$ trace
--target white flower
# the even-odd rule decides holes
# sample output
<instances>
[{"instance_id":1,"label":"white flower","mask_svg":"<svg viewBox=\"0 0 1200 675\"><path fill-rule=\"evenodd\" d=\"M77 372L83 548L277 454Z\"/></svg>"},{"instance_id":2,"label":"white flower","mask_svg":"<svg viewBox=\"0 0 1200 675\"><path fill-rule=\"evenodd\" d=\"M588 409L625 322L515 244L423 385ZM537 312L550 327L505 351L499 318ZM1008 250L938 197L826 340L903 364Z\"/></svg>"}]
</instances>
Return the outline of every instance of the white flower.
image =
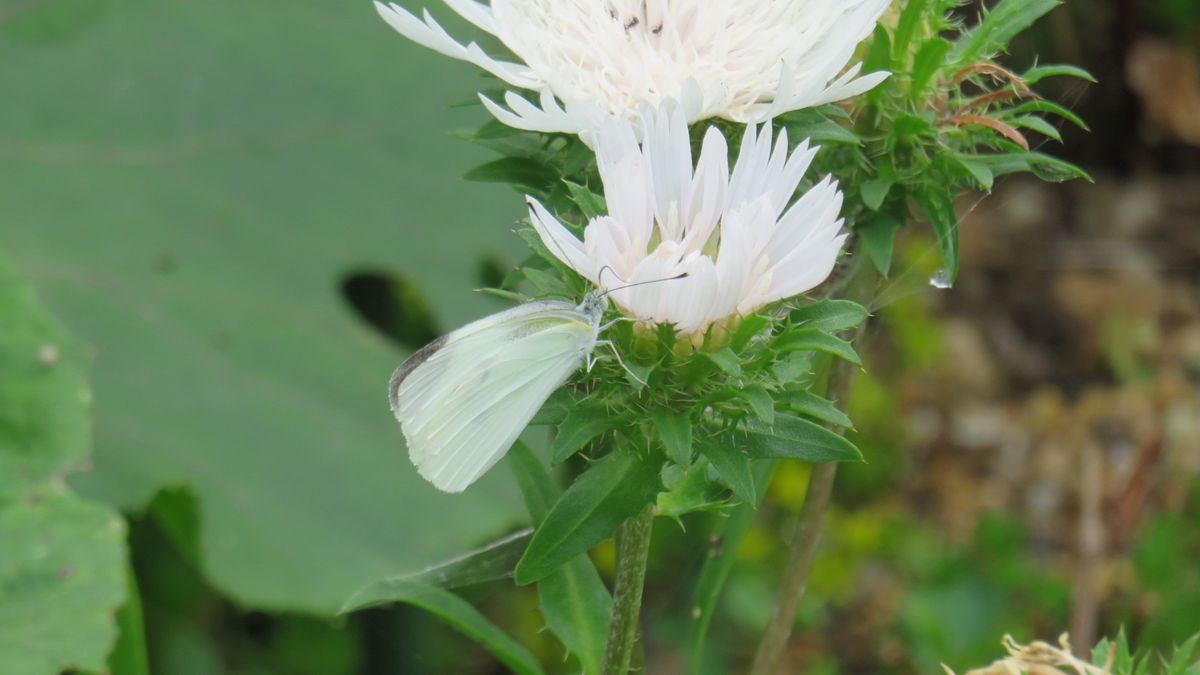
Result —
<instances>
[{"instance_id":1,"label":"white flower","mask_svg":"<svg viewBox=\"0 0 1200 675\"><path fill-rule=\"evenodd\" d=\"M770 127L747 126L732 174L729 169L726 140L716 128L708 128L694 171L685 115L676 107L645 116L641 124L646 133L639 146L631 121L611 121L599 132L597 158L609 214L590 220L581 242L536 200L528 197L531 221L549 251L596 286L606 290L644 281L668 279L686 272L685 278L615 290L611 296L622 312L638 320L674 324L680 332L697 331L710 324L807 291L824 281L832 270L846 237L839 214L843 196L828 176L792 204L792 197L818 149L806 141L789 154L785 130L773 141Z\"/></svg>"},{"instance_id":2,"label":"white flower","mask_svg":"<svg viewBox=\"0 0 1200 675\"><path fill-rule=\"evenodd\" d=\"M474 42L464 45L456 41L425 11L422 20L395 4L375 3L380 15L401 34L430 49L477 65L513 87L540 92L540 107L510 91L505 98L508 110L482 96L485 105L501 122L520 129L581 134L587 142L607 117L634 116L643 105L657 106L668 100L680 101L688 123L715 116L743 123L759 123L784 112L841 100L871 89L888 75L881 72L858 77L861 63L845 69L858 43L869 34L890 0L491 0L490 6L472 0L445 0L446 4L478 28L497 37L522 63L495 60Z\"/></svg>"}]
</instances>

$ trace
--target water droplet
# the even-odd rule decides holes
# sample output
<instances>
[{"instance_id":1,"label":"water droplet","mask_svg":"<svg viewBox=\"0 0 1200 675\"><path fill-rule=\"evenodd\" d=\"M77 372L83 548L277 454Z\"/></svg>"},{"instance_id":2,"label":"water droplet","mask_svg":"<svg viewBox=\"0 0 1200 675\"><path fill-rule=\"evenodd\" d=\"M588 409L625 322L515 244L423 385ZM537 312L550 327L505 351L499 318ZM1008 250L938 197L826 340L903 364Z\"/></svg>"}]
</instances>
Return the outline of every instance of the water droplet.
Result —
<instances>
[{"instance_id":1,"label":"water droplet","mask_svg":"<svg viewBox=\"0 0 1200 675\"><path fill-rule=\"evenodd\" d=\"M943 290L952 288L953 284L947 270L943 268L939 270L929 278L929 283L932 287Z\"/></svg>"}]
</instances>

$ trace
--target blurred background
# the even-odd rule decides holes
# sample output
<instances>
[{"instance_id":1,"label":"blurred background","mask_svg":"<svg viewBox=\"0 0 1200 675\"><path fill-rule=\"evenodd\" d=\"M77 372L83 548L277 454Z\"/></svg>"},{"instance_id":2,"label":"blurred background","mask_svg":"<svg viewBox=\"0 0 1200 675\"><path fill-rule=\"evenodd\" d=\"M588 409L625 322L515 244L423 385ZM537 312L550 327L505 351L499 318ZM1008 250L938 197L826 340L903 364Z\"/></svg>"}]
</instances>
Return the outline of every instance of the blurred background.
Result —
<instances>
[{"instance_id":1,"label":"blurred background","mask_svg":"<svg viewBox=\"0 0 1200 675\"><path fill-rule=\"evenodd\" d=\"M351 591L373 578L420 568L522 526L525 518L508 473L501 469L460 498L438 494L411 471L382 395L389 372L408 352L449 328L502 306L470 289L494 284L524 253L512 231L522 203L508 188L458 179L489 155L446 132L486 119L470 101L481 80L474 70L411 45L385 27L365 0L0 0L0 204L0 253L33 283L41 301L89 349L94 397L94 457L69 479L74 490L124 510L154 673L305 675L505 671L483 651L415 609L391 608L329 618ZM823 546L792 644L795 673L933 673L942 661L961 671L1000 656L1000 636L1052 639L1067 629L1081 646L1124 628L1139 646L1165 649L1200 629L1200 4L1193 0L1068 0L1015 46L1010 62L1017 71L1037 61L1084 65L1100 82L1043 89L1089 122L1091 134L1063 128L1064 143L1043 149L1086 167L1096 182L1047 185L1032 179L1000 180L993 195L961 200L963 272L951 291L929 287L937 249L914 228L903 235L894 272L874 296L875 321L861 349L868 365L847 405L868 464L843 467ZM746 660L766 620L784 549L779 540L803 499L806 470L787 465L776 478L714 619L709 673L725 673ZM658 526L647 589L648 673L682 673L692 582L711 546L706 518ZM535 592L499 578L460 591L552 664L561 658L542 629ZM611 549L593 552L602 574L611 571Z\"/></svg>"}]
</instances>

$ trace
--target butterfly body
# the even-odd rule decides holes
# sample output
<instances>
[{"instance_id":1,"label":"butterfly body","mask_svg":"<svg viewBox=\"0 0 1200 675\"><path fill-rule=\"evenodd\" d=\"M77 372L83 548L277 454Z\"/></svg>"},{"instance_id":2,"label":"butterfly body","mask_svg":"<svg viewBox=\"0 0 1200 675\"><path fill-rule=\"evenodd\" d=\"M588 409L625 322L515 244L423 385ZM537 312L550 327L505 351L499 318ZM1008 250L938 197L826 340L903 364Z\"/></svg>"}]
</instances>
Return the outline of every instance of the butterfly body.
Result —
<instances>
[{"instance_id":1,"label":"butterfly body","mask_svg":"<svg viewBox=\"0 0 1200 675\"><path fill-rule=\"evenodd\" d=\"M557 300L535 301L480 319L436 340L415 353L395 370L388 385L390 406L403 431L411 459L420 474L444 492L461 492L501 459L549 396L589 359L598 341L606 297L593 291L579 305Z\"/></svg>"}]
</instances>

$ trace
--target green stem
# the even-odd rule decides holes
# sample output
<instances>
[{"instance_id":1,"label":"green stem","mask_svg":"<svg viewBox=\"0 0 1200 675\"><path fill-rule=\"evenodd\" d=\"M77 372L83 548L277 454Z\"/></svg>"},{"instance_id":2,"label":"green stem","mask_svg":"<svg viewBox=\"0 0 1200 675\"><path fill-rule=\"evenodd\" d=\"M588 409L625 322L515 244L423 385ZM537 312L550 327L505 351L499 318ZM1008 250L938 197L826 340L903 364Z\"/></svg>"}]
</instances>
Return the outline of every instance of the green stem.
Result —
<instances>
[{"instance_id":1,"label":"green stem","mask_svg":"<svg viewBox=\"0 0 1200 675\"><path fill-rule=\"evenodd\" d=\"M811 472L804 503L791 540L789 556L777 594L771 618L755 656L750 675L776 675L779 671L795 621L797 607L804 594L820 537L824 514L830 501L837 468L836 462L816 463ZM845 361L838 361L833 366L829 376L827 391L831 399L837 402L845 401L852 387L857 368ZM834 427L839 434L844 430ZM861 333L861 326L855 337Z\"/></svg>"},{"instance_id":2,"label":"green stem","mask_svg":"<svg viewBox=\"0 0 1200 675\"><path fill-rule=\"evenodd\" d=\"M797 606L804 593L820 536L823 516L829 502L837 467L835 462L818 463L813 467L804 504L796 526L783 579L777 593L776 600L768 627L759 645L751 671L751 675L774 675L778 672L795 620Z\"/></svg>"},{"instance_id":3,"label":"green stem","mask_svg":"<svg viewBox=\"0 0 1200 675\"><path fill-rule=\"evenodd\" d=\"M616 563L613 593L613 610L602 668L603 675L626 675L629 671L639 638L639 620L653 519L653 505L648 505L640 514L627 520L619 527L615 536L616 550Z\"/></svg>"}]
</instances>

